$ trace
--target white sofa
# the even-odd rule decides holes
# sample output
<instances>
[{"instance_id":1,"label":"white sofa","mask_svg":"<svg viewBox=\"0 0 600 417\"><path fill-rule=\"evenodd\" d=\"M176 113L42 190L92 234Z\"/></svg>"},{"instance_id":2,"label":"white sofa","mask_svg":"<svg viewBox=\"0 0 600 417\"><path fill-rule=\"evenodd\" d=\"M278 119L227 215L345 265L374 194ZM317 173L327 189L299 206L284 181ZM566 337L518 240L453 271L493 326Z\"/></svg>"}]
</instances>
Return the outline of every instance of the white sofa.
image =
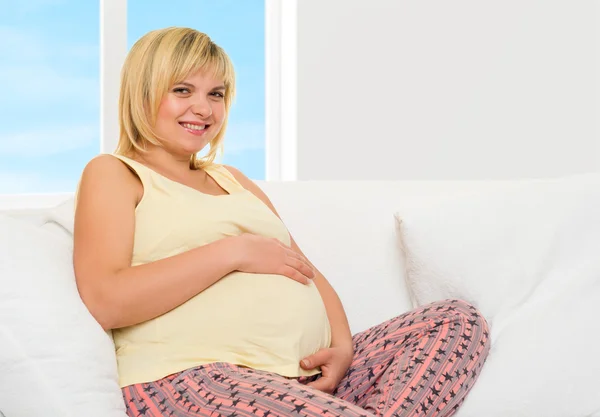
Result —
<instances>
[{"instance_id":1,"label":"white sofa","mask_svg":"<svg viewBox=\"0 0 600 417\"><path fill-rule=\"evenodd\" d=\"M465 298L480 308L492 326L492 350L478 381L456 416L460 417L569 417L600 416L600 357L597 353L600 340L598 322L600 312L600 173L551 180L439 182L399 181L372 181L272 182L256 181L268 194L303 251L336 288L346 308L353 332L358 332L416 306L439 298ZM26 203L16 197L0 196L0 409L7 417L124 416L122 400L118 391L110 339L97 325L78 298L70 264L72 219L72 200L66 195L63 203L48 209L34 199Z\"/></svg>"}]
</instances>

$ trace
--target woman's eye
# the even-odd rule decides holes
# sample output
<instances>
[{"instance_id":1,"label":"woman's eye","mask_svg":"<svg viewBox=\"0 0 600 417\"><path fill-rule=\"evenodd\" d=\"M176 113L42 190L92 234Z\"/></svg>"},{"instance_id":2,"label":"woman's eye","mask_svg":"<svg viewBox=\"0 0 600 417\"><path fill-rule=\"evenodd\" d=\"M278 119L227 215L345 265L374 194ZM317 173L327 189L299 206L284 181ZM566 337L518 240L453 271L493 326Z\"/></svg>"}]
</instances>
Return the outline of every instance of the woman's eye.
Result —
<instances>
[{"instance_id":1,"label":"woman's eye","mask_svg":"<svg viewBox=\"0 0 600 417\"><path fill-rule=\"evenodd\" d=\"M188 94L190 93L189 89L181 87L179 88L177 88L173 89L173 92L178 93L184 94Z\"/></svg>"},{"instance_id":2,"label":"woman's eye","mask_svg":"<svg viewBox=\"0 0 600 417\"><path fill-rule=\"evenodd\" d=\"M214 92L211 94L217 97L222 98L224 97L224 94L220 92Z\"/></svg>"}]
</instances>

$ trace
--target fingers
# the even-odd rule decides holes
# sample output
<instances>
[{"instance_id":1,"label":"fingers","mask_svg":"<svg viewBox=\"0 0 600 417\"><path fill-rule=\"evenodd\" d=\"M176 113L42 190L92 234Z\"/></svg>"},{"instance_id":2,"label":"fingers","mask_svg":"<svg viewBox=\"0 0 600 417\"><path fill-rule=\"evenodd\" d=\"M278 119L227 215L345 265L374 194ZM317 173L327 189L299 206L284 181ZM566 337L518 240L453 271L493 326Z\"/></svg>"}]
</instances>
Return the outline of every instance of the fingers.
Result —
<instances>
[{"instance_id":1,"label":"fingers","mask_svg":"<svg viewBox=\"0 0 600 417\"><path fill-rule=\"evenodd\" d=\"M308 383L307 386L314 388L327 393L332 394L335 389L335 385L331 379L326 377L321 377L315 381Z\"/></svg>"},{"instance_id":2,"label":"fingers","mask_svg":"<svg viewBox=\"0 0 600 417\"><path fill-rule=\"evenodd\" d=\"M331 349L325 348L305 358L301 362L301 367L307 370L313 369L319 366L325 365L330 361L332 354Z\"/></svg>"},{"instance_id":3,"label":"fingers","mask_svg":"<svg viewBox=\"0 0 600 417\"><path fill-rule=\"evenodd\" d=\"M290 259L286 261L287 265L295 269L300 273L309 279L313 279L315 275L314 270L306 264L301 261L297 259Z\"/></svg>"},{"instance_id":4,"label":"fingers","mask_svg":"<svg viewBox=\"0 0 600 417\"><path fill-rule=\"evenodd\" d=\"M311 279L315 278L315 270L305 257L288 246L284 245L282 242L275 238L270 239L279 246L284 248L285 258L284 260L285 264L280 273L294 280L303 284L309 284Z\"/></svg>"},{"instance_id":5,"label":"fingers","mask_svg":"<svg viewBox=\"0 0 600 417\"><path fill-rule=\"evenodd\" d=\"M306 285L310 283L311 281L308 277L301 273L296 269L287 265L284 265L281 274L302 284Z\"/></svg>"},{"instance_id":6,"label":"fingers","mask_svg":"<svg viewBox=\"0 0 600 417\"><path fill-rule=\"evenodd\" d=\"M307 277L311 279L315 277L315 272L311 265L309 264L308 260L301 255L294 251L290 249L287 251L288 256L286 260L286 264L296 269L301 273Z\"/></svg>"},{"instance_id":7,"label":"fingers","mask_svg":"<svg viewBox=\"0 0 600 417\"><path fill-rule=\"evenodd\" d=\"M286 251L286 253L290 258L299 260L308 265L309 263L307 259L302 255L294 250L288 247L285 247Z\"/></svg>"}]
</instances>

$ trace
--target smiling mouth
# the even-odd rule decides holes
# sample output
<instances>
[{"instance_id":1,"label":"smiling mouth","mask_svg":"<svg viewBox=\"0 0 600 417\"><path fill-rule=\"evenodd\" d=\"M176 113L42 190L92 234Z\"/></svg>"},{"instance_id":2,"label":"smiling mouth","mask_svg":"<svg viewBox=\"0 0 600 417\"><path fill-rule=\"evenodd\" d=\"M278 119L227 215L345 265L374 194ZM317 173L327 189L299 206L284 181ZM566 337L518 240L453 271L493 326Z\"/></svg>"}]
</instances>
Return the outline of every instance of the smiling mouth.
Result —
<instances>
[{"instance_id":1,"label":"smiling mouth","mask_svg":"<svg viewBox=\"0 0 600 417\"><path fill-rule=\"evenodd\" d=\"M208 128L211 125L206 124L204 125L200 125L188 123L179 123L181 126L187 129L195 131L202 131Z\"/></svg>"}]
</instances>

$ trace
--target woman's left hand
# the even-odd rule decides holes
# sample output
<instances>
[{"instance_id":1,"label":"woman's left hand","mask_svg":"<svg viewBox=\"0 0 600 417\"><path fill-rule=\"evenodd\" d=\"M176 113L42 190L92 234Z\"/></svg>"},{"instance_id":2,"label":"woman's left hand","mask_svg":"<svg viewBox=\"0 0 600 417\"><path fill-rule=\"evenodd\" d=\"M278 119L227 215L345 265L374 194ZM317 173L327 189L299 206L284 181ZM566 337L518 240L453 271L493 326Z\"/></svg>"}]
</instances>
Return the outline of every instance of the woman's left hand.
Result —
<instances>
[{"instance_id":1,"label":"woman's left hand","mask_svg":"<svg viewBox=\"0 0 600 417\"><path fill-rule=\"evenodd\" d=\"M337 347L323 348L314 354L307 357L300 362L302 368L306 370L310 370L320 366L322 373L321 377L314 381L307 384L307 385L327 393L332 394L346 373L352 362L353 356L353 352L352 348Z\"/></svg>"}]
</instances>

